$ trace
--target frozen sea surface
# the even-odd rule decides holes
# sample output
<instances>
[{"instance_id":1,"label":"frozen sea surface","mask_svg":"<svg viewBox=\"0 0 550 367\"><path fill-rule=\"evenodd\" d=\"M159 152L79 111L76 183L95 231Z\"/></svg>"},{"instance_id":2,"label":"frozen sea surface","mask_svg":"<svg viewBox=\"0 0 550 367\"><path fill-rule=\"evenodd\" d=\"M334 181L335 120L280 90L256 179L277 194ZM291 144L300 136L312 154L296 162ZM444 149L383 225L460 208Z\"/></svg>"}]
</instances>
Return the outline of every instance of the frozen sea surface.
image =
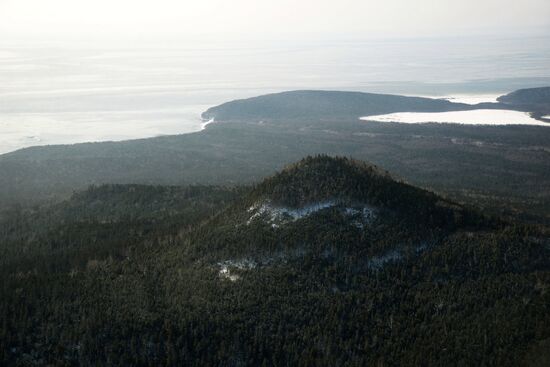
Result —
<instances>
[{"instance_id":1,"label":"frozen sea surface","mask_svg":"<svg viewBox=\"0 0 550 367\"><path fill-rule=\"evenodd\" d=\"M458 94L446 95L428 95L420 94L422 95L414 94L407 94L407 96L416 97L430 98L435 99L442 99L450 101L450 102L467 104L474 105L481 103L496 103L499 101L496 99L505 93L497 94L486 94L474 93L470 94L464 93L456 93Z\"/></svg>"},{"instance_id":2,"label":"frozen sea surface","mask_svg":"<svg viewBox=\"0 0 550 367\"><path fill-rule=\"evenodd\" d=\"M117 141L195 132L204 129L207 122L200 120L200 114L209 106L191 106L186 108L174 109L122 111L43 112L20 112L0 114L0 154L35 145L72 144L76 143L106 141Z\"/></svg>"},{"instance_id":3,"label":"frozen sea surface","mask_svg":"<svg viewBox=\"0 0 550 367\"><path fill-rule=\"evenodd\" d=\"M469 104L473 105L481 103L498 103L497 98L501 95L497 94L456 94L458 95L439 97L440 98L445 99L451 102L458 103L462 103Z\"/></svg>"},{"instance_id":4,"label":"frozen sea surface","mask_svg":"<svg viewBox=\"0 0 550 367\"><path fill-rule=\"evenodd\" d=\"M519 88L549 85L550 71L547 62L550 56L550 43L547 38L483 39L479 38L404 40L284 40L269 42L175 40L159 42L120 42L106 43L58 41L34 42L4 38L0 38L0 154L35 145L66 144L93 141L120 140L195 132L203 128L199 115L209 107L236 99L289 90L306 89L346 90L379 93L440 96L457 102L474 103L495 101L492 93L506 93Z\"/></svg>"},{"instance_id":5,"label":"frozen sea surface","mask_svg":"<svg viewBox=\"0 0 550 367\"><path fill-rule=\"evenodd\" d=\"M426 113L408 112L362 117L361 120L370 121L386 122L405 123L428 123L432 122L441 123L451 123L473 125L534 125L550 127L550 124L539 121L533 118L528 114L523 112L506 110L478 109L479 110Z\"/></svg>"}]
</instances>

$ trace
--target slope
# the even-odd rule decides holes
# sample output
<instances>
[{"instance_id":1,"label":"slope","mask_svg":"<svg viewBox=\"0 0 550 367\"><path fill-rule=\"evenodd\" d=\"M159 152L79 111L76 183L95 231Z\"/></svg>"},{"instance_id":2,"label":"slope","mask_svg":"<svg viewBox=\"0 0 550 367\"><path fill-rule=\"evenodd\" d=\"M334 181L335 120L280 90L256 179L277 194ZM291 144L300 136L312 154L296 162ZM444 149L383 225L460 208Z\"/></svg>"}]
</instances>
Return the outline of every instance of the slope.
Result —
<instances>
[{"instance_id":1,"label":"slope","mask_svg":"<svg viewBox=\"0 0 550 367\"><path fill-rule=\"evenodd\" d=\"M550 337L550 315L546 312L550 299L550 242L547 230L494 221L434 194L395 180L388 173L373 165L344 158L319 156L306 158L235 197L228 207L220 207L214 216L187 223L187 228L153 225L157 232L145 237L133 236L122 248L131 248L125 255L66 268L20 268L21 263L0 267L3 282L0 292L0 361L5 365L29 364L132 365L226 365L231 366L282 365L312 366L321 365L486 365L515 366L537 356L542 365L549 360L545 347ZM132 212L132 202L147 203L146 208L172 189L141 188L137 197L130 188L106 189L77 196L74 206L97 213L99 218L126 218L121 212ZM194 195L181 202L181 212L191 210ZM80 232L83 245L92 238L85 232ZM120 202L119 211L110 209L110 201ZM35 261L55 261L40 255ZM63 233L57 233L57 240L63 245ZM140 232L137 222L130 232ZM205 208L212 206L206 195ZM95 210L94 202L104 203ZM163 217L158 210L152 217Z\"/></svg>"}]
</instances>

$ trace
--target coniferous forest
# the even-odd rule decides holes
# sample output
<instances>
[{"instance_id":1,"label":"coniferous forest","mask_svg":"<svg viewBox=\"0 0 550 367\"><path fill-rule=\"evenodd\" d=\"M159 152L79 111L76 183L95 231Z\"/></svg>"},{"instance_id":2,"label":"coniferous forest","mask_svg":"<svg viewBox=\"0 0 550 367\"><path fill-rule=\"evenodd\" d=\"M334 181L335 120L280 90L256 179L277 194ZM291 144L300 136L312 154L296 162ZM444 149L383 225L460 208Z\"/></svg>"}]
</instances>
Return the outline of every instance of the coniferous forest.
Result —
<instances>
[{"instance_id":1,"label":"coniferous forest","mask_svg":"<svg viewBox=\"0 0 550 367\"><path fill-rule=\"evenodd\" d=\"M317 156L306 158L250 187L188 186L100 185L73 194L70 199L55 204L30 207L14 207L0 214L0 365L103 366L320 366L547 366L550 362L550 230L542 224L515 222L401 182L380 167L347 158Z\"/></svg>"},{"instance_id":2,"label":"coniferous forest","mask_svg":"<svg viewBox=\"0 0 550 367\"><path fill-rule=\"evenodd\" d=\"M550 0L355 0L333 1L305 0L0 0L0 367L550 367Z\"/></svg>"}]
</instances>

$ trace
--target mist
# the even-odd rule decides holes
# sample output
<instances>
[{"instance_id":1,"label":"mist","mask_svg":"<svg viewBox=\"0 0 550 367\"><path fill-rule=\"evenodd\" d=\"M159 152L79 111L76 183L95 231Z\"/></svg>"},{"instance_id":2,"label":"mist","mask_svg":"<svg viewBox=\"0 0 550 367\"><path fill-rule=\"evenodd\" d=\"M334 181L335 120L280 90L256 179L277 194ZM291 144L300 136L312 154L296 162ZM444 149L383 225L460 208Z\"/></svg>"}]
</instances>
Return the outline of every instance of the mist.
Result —
<instances>
[{"instance_id":1,"label":"mist","mask_svg":"<svg viewBox=\"0 0 550 367\"><path fill-rule=\"evenodd\" d=\"M174 37L179 38L207 37L220 40L238 37L258 38L335 37L380 37L459 36L478 34L500 34L513 35L529 33L548 34L550 23L550 3L545 0L528 0L520 2L505 2L494 0L444 0L440 1L424 0L411 1L405 0L374 1L370 0L316 1L311 0L295 1L287 0L273 1L241 0L232 1L214 0L199 1L149 0L88 1L78 0L2 0L0 4L0 35L1 39L18 38L47 38L66 39L84 37L99 39L108 39L128 37L142 39Z\"/></svg>"}]
</instances>

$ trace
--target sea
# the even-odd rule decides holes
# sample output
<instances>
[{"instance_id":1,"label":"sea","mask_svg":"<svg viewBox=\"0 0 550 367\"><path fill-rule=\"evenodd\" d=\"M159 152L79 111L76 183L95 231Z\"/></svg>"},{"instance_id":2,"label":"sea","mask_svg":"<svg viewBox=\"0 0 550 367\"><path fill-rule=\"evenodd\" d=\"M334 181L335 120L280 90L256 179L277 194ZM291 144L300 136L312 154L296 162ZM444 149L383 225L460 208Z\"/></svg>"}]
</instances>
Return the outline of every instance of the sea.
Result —
<instances>
[{"instance_id":1,"label":"sea","mask_svg":"<svg viewBox=\"0 0 550 367\"><path fill-rule=\"evenodd\" d=\"M0 39L0 155L35 145L68 144L93 141L113 141L198 132L205 127L199 115L209 107L232 100L288 90L305 89L341 90L428 96L461 100L482 101L521 88L550 85L550 36L457 37L427 37L420 39L384 39L356 38L285 40L189 40L112 42L44 40L40 41Z\"/></svg>"}]
</instances>

